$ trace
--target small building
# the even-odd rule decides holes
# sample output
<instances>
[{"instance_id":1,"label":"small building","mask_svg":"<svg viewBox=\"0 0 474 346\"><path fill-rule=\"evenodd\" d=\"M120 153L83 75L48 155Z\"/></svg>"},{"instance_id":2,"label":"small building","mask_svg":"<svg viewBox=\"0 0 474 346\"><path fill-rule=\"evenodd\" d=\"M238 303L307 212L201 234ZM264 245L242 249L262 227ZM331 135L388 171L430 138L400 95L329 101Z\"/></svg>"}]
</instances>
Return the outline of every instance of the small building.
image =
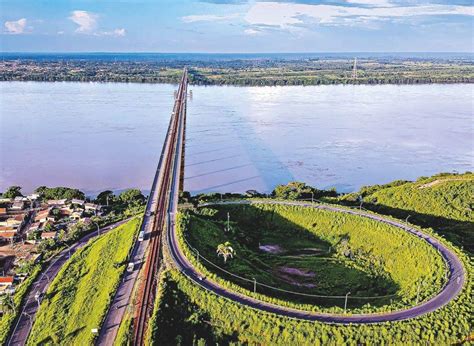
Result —
<instances>
[{"instance_id":1,"label":"small building","mask_svg":"<svg viewBox=\"0 0 474 346\"><path fill-rule=\"evenodd\" d=\"M25 202L23 201L14 201L10 209L13 210L23 210L25 207Z\"/></svg>"},{"instance_id":2,"label":"small building","mask_svg":"<svg viewBox=\"0 0 474 346\"><path fill-rule=\"evenodd\" d=\"M7 208L0 208L0 215L6 214L7 212Z\"/></svg>"},{"instance_id":3,"label":"small building","mask_svg":"<svg viewBox=\"0 0 474 346\"><path fill-rule=\"evenodd\" d=\"M53 206L65 206L67 200L66 199L63 199L59 200L48 200L47 203L48 205Z\"/></svg>"},{"instance_id":4,"label":"small building","mask_svg":"<svg viewBox=\"0 0 474 346\"><path fill-rule=\"evenodd\" d=\"M100 209L101 207L99 205L92 203L85 203L84 206L86 211L97 213Z\"/></svg>"},{"instance_id":5,"label":"small building","mask_svg":"<svg viewBox=\"0 0 474 346\"><path fill-rule=\"evenodd\" d=\"M0 226L0 233L11 232L16 232L16 229L18 228L11 226Z\"/></svg>"},{"instance_id":6,"label":"small building","mask_svg":"<svg viewBox=\"0 0 474 346\"><path fill-rule=\"evenodd\" d=\"M64 207L60 209L60 215L65 217L70 216L72 215L70 214L72 214L74 210L68 207Z\"/></svg>"},{"instance_id":7,"label":"small building","mask_svg":"<svg viewBox=\"0 0 474 346\"><path fill-rule=\"evenodd\" d=\"M11 231L13 232L4 232L0 233L0 239L11 241L16 237L17 233L16 231Z\"/></svg>"},{"instance_id":8,"label":"small building","mask_svg":"<svg viewBox=\"0 0 474 346\"><path fill-rule=\"evenodd\" d=\"M51 214L52 208L47 208L49 209L42 210L38 212L35 216L34 221L37 222L45 222L49 220L50 221L55 221L55 217L52 215Z\"/></svg>"},{"instance_id":9,"label":"small building","mask_svg":"<svg viewBox=\"0 0 474 346\"><path fill-rule=\"evenodd\" d=\"M7 226L11 226L17 228L21 225L23 221L21 221L14 217L10 217L5 221L1 223L4 224Z\"/></svg>"},{"instance_id":10,"label":"small building","mask_svg":"<svg viewBox=\"0 0 474 346\"><path fill-rule=\"evenodd\" d=\"M50 231L46 232L42 232L41 237L41 239L55 239L57 235L57 232L55 231Z\"/></svg>"},{"instance_id":11,"label":"small building","mask_svg":"<svg viewBox=\"0 0 474 346\"><path fill-rule=\"evenodd\" d=\"M32 201L37 200L40 196L40 195L36 193L33 193L29 195L28 194L27 198Z\"/></svg>"},{"instance_id":12,"label":"small building","mask_svg":"<svg viewBox=\"0 0 474 346\"><path fill-rule=\"evenodd\" d=\"M85 201L84 200L76 199L72 199L71 202L71 204L83 206L85 203Z\"/></svg>"},{"instance_id":13,"label":"small building","mask_svg":"<svg viewBox=\"0 0 474 346\"><path fill-rule=\"evenodd\" d=\"M33 232L35 232L39 230L40 228L41 223L40 222L36 222L31 224L28 230L28 233Z\"/></svg>"},{"instance_id":14,"label":"small building","mask_svg":"<svg viewBox=\"0 0 474 346\"><path fill-rule=\"evenodd\" d=\"M13 294L15 290L14 287L14 282L15 278L12 276L0 276L0 295L3 294Z\"/></svg>"},{"instance_id":15,"label":"small building","mask_svg":"<svg viewBox=\"0 0 474 346\"><path fill-rule=\"evenodd\" d=\"M77 210L73 212L70 216L70 218L76 220L80 220L83 214L83 211L81 210Z\"/></svg>"}]
</instances>

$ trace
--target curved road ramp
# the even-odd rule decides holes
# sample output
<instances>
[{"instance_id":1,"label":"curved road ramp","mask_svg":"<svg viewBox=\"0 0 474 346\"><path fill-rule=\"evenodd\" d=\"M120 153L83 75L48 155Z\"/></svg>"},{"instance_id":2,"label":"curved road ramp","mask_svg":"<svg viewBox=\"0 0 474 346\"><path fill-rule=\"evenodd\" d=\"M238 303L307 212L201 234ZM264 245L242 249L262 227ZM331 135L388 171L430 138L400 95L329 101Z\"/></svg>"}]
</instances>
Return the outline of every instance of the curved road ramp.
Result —
<instances>
[{"instance_id":1,"label":"curved road ramp","mask_svg":"<svg viewBox=\"0 0 474 346\"><path fill-rule=\"evenodd\" d=\"M327 205L277 201L254 201L243 200L211 203L205 205L220 204L245 204L258 203L281 204L323 209L329 211L356 215L394 226L412 234L436 248L442 256L447 265L448 271L448 281L440 292L429 300L423 303L404 310L373 314L356 314L350 315L319 313L298 310L261 301L227 289L214 282L200 279L203 275L189 262L178 245L178 237L174 224L168 227L169 244L172 257L178 269L196 284L220 296L252 308L292 318L338 324L363 324L405 320L421 316L442 307L452 300L460 293L466 279L464 268L458 257L449 249L433 237L418 230L404 223L377 215L357 210L346 209Z\"/></svg>"}]
</instances>

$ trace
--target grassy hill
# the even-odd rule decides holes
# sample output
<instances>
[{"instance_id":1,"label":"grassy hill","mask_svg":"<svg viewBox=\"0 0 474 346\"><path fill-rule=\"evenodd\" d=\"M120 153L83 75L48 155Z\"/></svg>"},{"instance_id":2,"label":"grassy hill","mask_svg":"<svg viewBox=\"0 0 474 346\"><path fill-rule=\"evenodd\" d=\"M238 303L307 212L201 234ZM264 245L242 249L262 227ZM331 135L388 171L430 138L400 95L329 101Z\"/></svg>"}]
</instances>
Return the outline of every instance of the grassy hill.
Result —
<instances>
[{"instance_id":1,"label":"grassy hill","mask_svg":"<svg viewBox=\"0 0 474 346\"><path fill-rule=\"evenodd\" d=\"M356 203L357 196L363 196L363 207L384 214L392 215L399 218L404 219L409 216L409 222L425 227L432 228L453 243L464 248L470 254L474 254L474 174L470 173L463 174L441 174L430 177L422 177L413 182L397 181L384 185L376 185L362 188L359 192L343 196L340 200L344 203Z\"/></svg>"}]
</instances>

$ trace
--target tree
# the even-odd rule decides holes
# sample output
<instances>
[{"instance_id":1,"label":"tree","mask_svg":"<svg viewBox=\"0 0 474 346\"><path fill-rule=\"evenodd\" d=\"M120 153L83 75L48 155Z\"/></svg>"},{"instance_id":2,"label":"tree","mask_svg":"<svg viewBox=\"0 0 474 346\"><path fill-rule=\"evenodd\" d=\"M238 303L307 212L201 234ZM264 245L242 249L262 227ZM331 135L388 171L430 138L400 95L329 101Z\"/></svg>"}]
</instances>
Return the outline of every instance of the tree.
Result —
<instances>
[{"instance_id":1,"label":"tree","mask_svg":"<svg viewBox=\"0 0 474 346\"><path fill-rule=\"evenodd\" d=\"M139 189L129 189L124 191L119 195L119 199L123 202L130 205L137 205L141 204L145 201L145 197L144 196Z\"/></svg>"},{"instance_id":2,"label":"tree","mask_svg":"<svg viewBox=\"0 0 474 346\"><path fill-rule=\"evenodd\" d=\"M85 195L81 190L64 187L55 187L51 188L44 186L40 186L34 191L37 193L43 198L48 200L49 199L69 199L67 200L76 199L80 199L85 200Z\"/></svg>"},{"instance_id":3,"label":"tree","mask_svg":"<svg viewBox=\"0 0 474 346\"><path fill-rule=\"evenodd\" d=\"M291 182L286 185L278 185L271 194L277 198L293 200L303 199L308 200L312 198L317 199L323 197L336 197L337 193L335 189L325 190L320 190L313 187L309 186L304 183L300 182Z\"/></svg>"},{"instance_id":4,"label":"tree","mask_svg":"<svg viewBox=\"0 0 474 346\"><path fill-rule=\"evenodd\" d=\"M23 196L21 192L21 187L19 186L10 186L2 195L3 198L14 198L19 196Z\"/></svg>"},{"instance_id":5,"label":"tree","mask_svg":"<svg viewBox=\"0 0 474 346\"><path fill-rule=\"evenodd\" d=\"M224 259L225 264L226 262L228 257L233 258L235 254L235 252L233 248L231 246L230 242L226 242L222 244L220 244L218 245L217 250L216 252L218 256L222 256Z\"/></svg>"},{"instance_id":6,"label":"tree","mask_svg":"<svg viewBox=\"0 0 474 346\"><path fill-rule=\"evenodd\" d=\"M2 304L4 306L5 312L10 312L10 313L14 312L16 307L12 295L8 294L4 297Z\"/></svg>"},{"instance_id":7,"label":"tree","mask_svg":"<svg viewBox=\"0 0 474 346\"><path fill-rule=\"evenodd\" d=\"M99 193L96 199L96 203L103 205L108 205L108 204L113 202L115 197L114 192L110 190L106 190Z\"/></svg>"}]
</instances>

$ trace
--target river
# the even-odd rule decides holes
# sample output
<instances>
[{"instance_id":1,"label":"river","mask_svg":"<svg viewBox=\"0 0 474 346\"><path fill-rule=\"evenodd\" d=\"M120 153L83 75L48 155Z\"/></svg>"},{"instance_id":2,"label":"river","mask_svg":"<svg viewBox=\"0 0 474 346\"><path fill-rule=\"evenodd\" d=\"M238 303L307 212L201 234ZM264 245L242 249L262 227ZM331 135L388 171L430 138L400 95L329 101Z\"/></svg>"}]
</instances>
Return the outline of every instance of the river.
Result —
<instances>
[{"instance_id":1,"label":"river","mask_svg":"<svg viewBox=\"0 0 474 346\"><path fill-rule=\"evenodd\" d=\"M441 172L474 170L474 103L474 84L453 84L449 85L418 85L275 87L190 87L193 95L188 104L185 180L185 189L192 192L227 191L238 192L250 189L268 192L277 184L297 180L322 188L336 187L341 192L354 191L364 185L385 183L397 179L412 179ZM13 184L22 186L25 193L40 185L76 187L91 195L105 189L120 190L131 187L148 190L155 170L171 111L175 86L155 84L0 82L0 191Z\"/></svg>"}]
</instances>

